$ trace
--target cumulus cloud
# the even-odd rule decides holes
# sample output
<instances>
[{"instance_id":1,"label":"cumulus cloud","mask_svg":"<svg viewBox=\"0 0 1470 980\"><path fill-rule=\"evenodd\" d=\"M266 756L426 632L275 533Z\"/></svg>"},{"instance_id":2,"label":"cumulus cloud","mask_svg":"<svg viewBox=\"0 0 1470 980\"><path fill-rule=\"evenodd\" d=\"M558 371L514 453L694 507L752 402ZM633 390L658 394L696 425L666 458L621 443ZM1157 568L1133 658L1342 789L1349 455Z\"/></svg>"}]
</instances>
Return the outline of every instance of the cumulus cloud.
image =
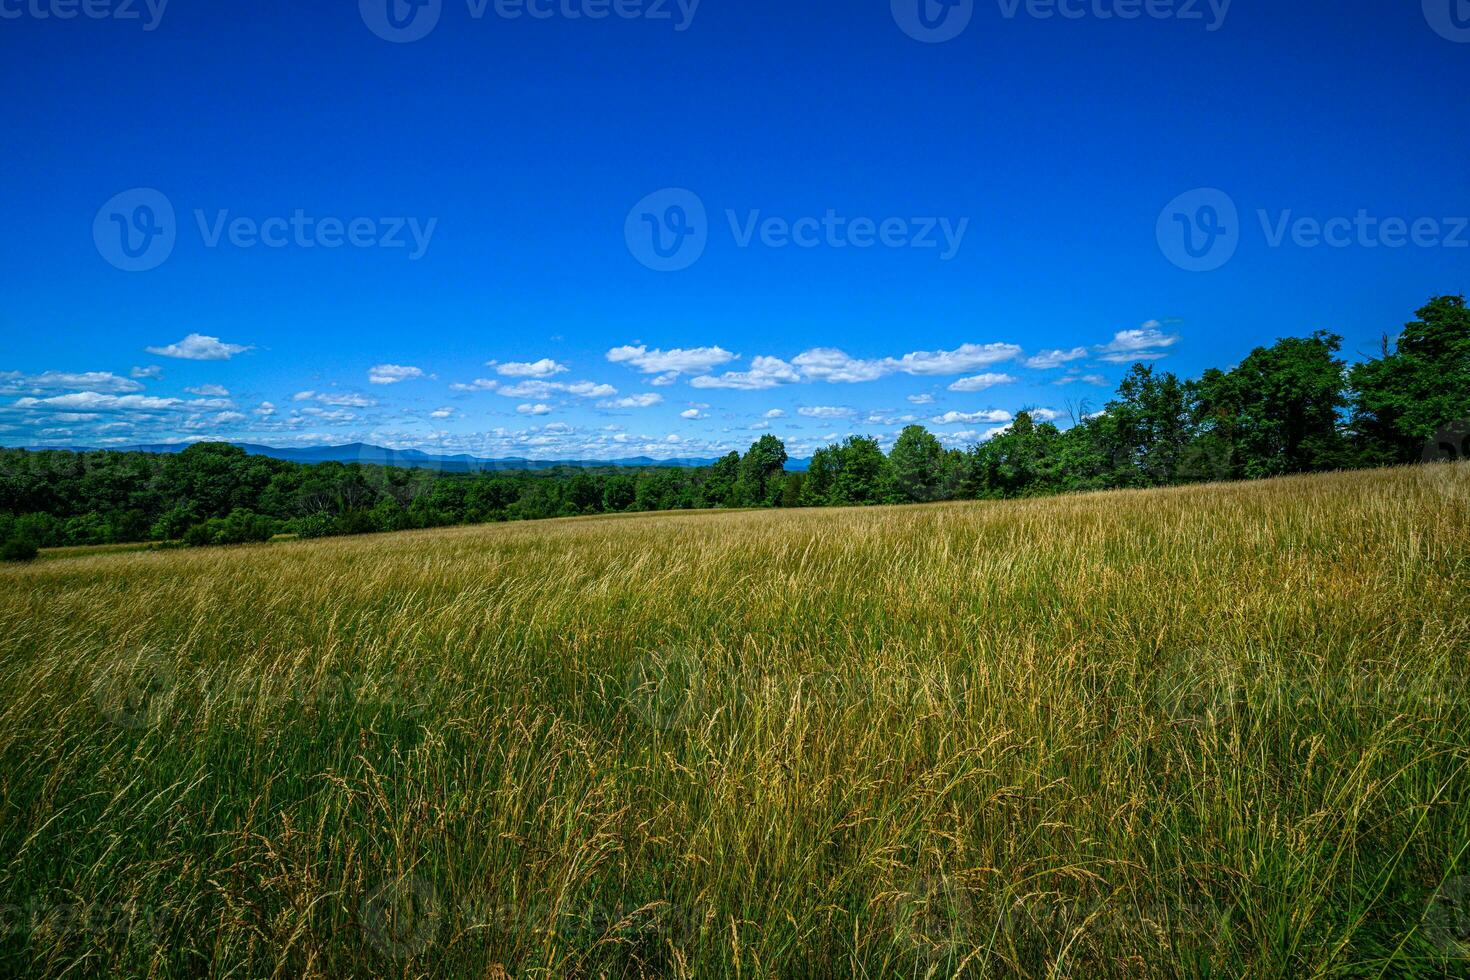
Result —
<instances>
[{"instance_id":1,"label":"cumulus cloud","mask_svg":"<svg viewBox=\"0 0 1470 980\"><path fill-rule=\"evenodd\" d=\"M130 372L130 376L135 379L157 379L162 377L162 368L158 366L134 366Z\"/></svg>"},{"instance_id":2,"label":"cumulus cloud","mask_svg":"<svg viewBox=\"0 0 1470 980\"><path fill-rule=\"evenodd\" d=\"M40 395L55 391L90 391L104 393L123 394L141 391L145 387L137 381L121 377L109 372L87 372L75 373L47 371L37 375L28 375L18 371L0 372L0 393Z\"/></svg>"},{"instance_id":3,"label":"cumulus cloud","mask_svg":"<svg viewBox=\"0 0 1470 980\"><path fill-rule=\"evenodd\" d=\"M221 342L220 338L196 333L191 333L181 341L163 346L145 348L148 353L171 358L202 361L227 360L238 354L253 350L252 346Z\"/></svg>"},{"instance_id":4,"label":"cumulus cloud","mask_svg":"<svg viewBox=\"0 0 1470 980\"><path fill-rule=\"evenodd\" d=\"M376 385L389 385L424 377L424 371L418 367L392 364L381 364L369 369L369 382Z\"/></svg>"},{"instance_id":5,"label":"cumulus cloud","mask_svg":"<svg viewBox=\"0 0 1470 980\"><path fill-rule=\"evenodd\" d=\"M376 400L357 394L338 394L322 393L315 396L315 400L322 404L334 407L369 408L377 405Z\"/></svg>"},{"instance_id":6,"label":"cumulus cloud","mask_svg":"<svg viewBox=\"0 0 1470 980\"><path fill-rule=\"evenodd\" d=\"M1099 360L1109 363L1130 363L1136 361L1161 359L1168 356L1166 349L1177 343L1180 338L1177 334L1166 334L1160 330L1161 324L1158 320L1150 320L1137 329L1116 332L1111 342L1096 348Z\"/></svg>"},{"instance_id":7,"label":"cumulus cloud","mask_svg":"<svg viewBox=\"0 0 1470 980\"><path fill-rule=\"evenodd\" d=\"M876 380L891 372L892 360L865 360L851 357L841 350L834 348L814 348L797 355L791 362L806 379L834 383L856 383Z\"/></svg>"},{"instance_id":8,"label":"cumulus cloud","mask_svg":"<svg viewBox=\"0 0 1470 980\"><path fill-rule=\"evenodd\" d=\"M558 393L565 393L585 398L606 398L617 394L617 390L614 386L587 381L570 383L552 382L531 379L512 385L499 388L498 393L506 397L535 399L549 397Z\"/></svg>"},{"instance_id":9,"label":"cumulus cloud","mask_svg":"<svg viewBox=\"0 0 1470 980\"><path fill-rule=\"evenodd\" d=\"M1052 349L1042 351L1024 361L1026 367L1036 369L1051 369L1072 361L1087 357L1089 351L1084 347L1076 347L1069 350Z\"/></svg>"},{"instance_id":10,"label":"cumulus cloud","mask_svg":"<svg viewBox=\"0 0 1470 980\"><path fill-rule=\"evenodd\" d=\"M820 419L833 419L848 418L856 414L853 408L842 406L802 406L797 409L799 415L806 417Z\"/></svg>"},{"instance_id":11,"label":"cumulus cloud","mask_svg":"<svg viewBox=\"0 0 1470 980\"><path fill-rule=\"evenodd\" d=\"M718 346L666 350L652 349L640 345L615 347L606 353L607 360L613 363L627 364L646 374L706 374L715 367L737 359L737 355Z\"/></svg>"},{"instance_id":12,"label":"cumulus cloud","mask_svg":"<svg viewBox=\"0 0 1470 980\"><path fill-rule=\"evenodd\" d=\"M446 419L454 417L455 413L454 409L450 407L442 407L431 412L430 417L436 419Z\"/></svg>"},{"instance_id":13,"label":"cumulus cloud","mask_svg":"<svg viewBox=\"0 0 1470 980\"><path fill-rule=\"evenodd\" d=\"M791 364L775 357L758 356L752 359L750 371L740 372L726 372L718 376L704 375L691 379L690 384L694 388L707 389L761 390L799 381L802 377Z\"/></svg>"},{"instance_id":14,"label":"cumulus cloud","mask_svg":"<svg viewBox=\"0 0 1470 980\"><path fill-rule=\"evenodd\" d=\"M205 397L229 397L230 393L228 389L220 385L214 384L205 384L201 385L184 388L187 393Z\"/></svg>"},{"instance_id":15,"label":"cumulus cloud","mask_svg":"<svg viewBox=\"0 0 1470 980\"><path fill-rule=\"evenodd\" d=\"M529 404L520 404L516 410L519 414L539 416L548 414L552 411L551 407L543 403Z\"/></svg>"},{"instance_id":16,"label":"cumulus cloud","mask_svg":"<svg viewBox=\"0 0 1470 980\"><path fill-rule=\"evenodd\" d=\"M915 405L925 405L932 404L934 400L933 396L926 393L907 396L907 401Z\"/></svg>"},{"instance_id":17,"label":"cumulus cloud","mask_svg":"<svg viewBox=\"0 0 1470 980\"><path fill-rule=\"evenodd\" d=\"M272 403L268 401L262 401L253 412L258 416L263 418L267 418L276 414L276 406Z\"/></svg>"},{"instance_id":18,"label":"cumulus cloud","mask_svg":"<svg viewBox=\"0 0 1470 980\"><path fill-rule=\"evenodd\" d=\"M937 425L988 423L1003 423L1010 422L1012 417L1009 412L1002 410L986 410L970 413L951 411L932 418L932 422Z\"/></svg>"},{"instance_id":19,"label":"cumulus cloud","mask_svg":"<svg viewBox=\"0 0 1470 980\"><path fill-rule=\"evenodd\" d=\"M982 391L998 385L1014 384L1018 380L1009 374L999 373L987 373L960 379L948 386L948 390L956 392L965 392L970 393Z\"/></svg>"},{"instance_id":20,"label":"cumulus cloud","mask_svg":"<svg viewBox=\"0 0 1470 980\"><path fill-rule=\"evenodd\" d=\"M569 371L568 367L550 358L543 358L533 362L513 362L499 363L495 361L487 362L487 366L493 367L500 376L522 378L546 378Z\"/></svg>"},{"instance_id":21,"label":"cumulus cloud","mask_svg":"<svg viewBox=\"0 0 1470 980\"><path fill-rule=\"evenodd\" d=\"M680 413L681 417L690 420L700 420L709 417L696 408L690 408Z\"/></svg>"},{"instance_id":22,"label":"cumulus cloud","mask_svg":"<svg viewBox=\"0 0 1470 980\"><path fill-rule=\"evenodd\" d=\"M116 395L93 392L79 392L42 398L32 397L21 398L14 404L22 408L45 408L93 411L165 410L176 408L187 404L184 400L176 398L135 395Z\"/></svg>"},{"instance_id":23,"label":"cumulus cloud","mask_svg":"<svg viewBox=\"0 0 1470 980\"><path fill-rule=\"evenodd\" d=\"M764 418L769 419L777 419L786 417L786 412L781 409L771 409L764 413Z\"/></svg>"},{"instance_id":24,"label":"cumulus cloud","mask_svg":"<svg viewBox=\"0 0 1470 980\"><path fill-rule=\"evenodd\" d=\"M637 395L630 396L615 400L599 402L598 407L604 408L619 409L640 408L649 407L663 402L663 395L656 393L645 393Z\"/></svg>"},{"instance_id":25,"label":"cumulus cloud","mask_svg":"<svg viewBox=\"0 0 1470 980\"><path fill-rule=\"evenodd\" d=\"M893 362L895 370L906 374L922 376L956 374L1016 358L1023 352L1017 345L1002 343L993 343L981 345L967 343L951 351L917 352L907 354Z\"/></svg>"},{"instance_id":26,"label":"cumulus cloud","mask_svg":"<svg viewBox=\"0 0 1470 980\"><path fill-rule=\"evenodd\" d=\"M1053 383L1056 385L1066 385L1074 383L1084 383L1104 387L1108 387L1111 383L1103 376L1095 374L1069 376L1058 379Z\"/></svg>"},{"instance_id":27,"label":"cumulus cloud","mask_svg":"<svg viewBox=\"0 0 1470 980\"><path fill-rule=\"evenodd\" d=\"M452 383L449 388L454 391L463 392L492 391L497 389L500 383L492 379L476 379L472 382L468 383Z\"/></svg>"}]
</instances>

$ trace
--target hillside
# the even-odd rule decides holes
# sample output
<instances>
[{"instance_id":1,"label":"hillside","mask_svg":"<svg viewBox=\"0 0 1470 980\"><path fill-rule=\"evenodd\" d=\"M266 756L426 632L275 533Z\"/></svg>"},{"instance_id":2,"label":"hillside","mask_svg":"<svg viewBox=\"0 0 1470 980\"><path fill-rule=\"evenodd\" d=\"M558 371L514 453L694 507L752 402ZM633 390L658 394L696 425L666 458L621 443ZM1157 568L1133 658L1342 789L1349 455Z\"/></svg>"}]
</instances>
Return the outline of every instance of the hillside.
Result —
<instances>
[{"instance_id":1,"label":"hillside","mask_svg":"<svg viewBox=\"0 0 1470 980\"><path fill-rule=\"evenodd\" d=\"M82 556L0 569L0 904L53 926L0 932L0 972L332 976L1162 976L1446 975L1464 966L1454 902L1470 882L1470 677L1470 463L1030 500L907 507L610 516L167 552Z\"/></svg>"}]
</instances>

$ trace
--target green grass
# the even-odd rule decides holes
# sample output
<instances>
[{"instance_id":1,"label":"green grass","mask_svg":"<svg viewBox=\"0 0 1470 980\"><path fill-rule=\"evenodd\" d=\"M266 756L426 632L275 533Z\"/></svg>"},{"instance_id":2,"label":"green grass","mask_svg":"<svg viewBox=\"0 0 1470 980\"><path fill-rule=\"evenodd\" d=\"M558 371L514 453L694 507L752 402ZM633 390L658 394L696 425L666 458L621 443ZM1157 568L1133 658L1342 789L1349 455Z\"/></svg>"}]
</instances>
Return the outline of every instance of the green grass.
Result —
<instances>
[{"instance_id":1,"label":"green grass","mask_svg":"<svg viewBox=\"0 0 1470 980\"><path fill-rule=\"evenodd\" d=\"M1005 503L583 519L215 549L89 555L0 571L0 974L182 976L1239 977L1470 975L1470 803L1470 467L1448 466Z\"/></svg>"}]
</instances>

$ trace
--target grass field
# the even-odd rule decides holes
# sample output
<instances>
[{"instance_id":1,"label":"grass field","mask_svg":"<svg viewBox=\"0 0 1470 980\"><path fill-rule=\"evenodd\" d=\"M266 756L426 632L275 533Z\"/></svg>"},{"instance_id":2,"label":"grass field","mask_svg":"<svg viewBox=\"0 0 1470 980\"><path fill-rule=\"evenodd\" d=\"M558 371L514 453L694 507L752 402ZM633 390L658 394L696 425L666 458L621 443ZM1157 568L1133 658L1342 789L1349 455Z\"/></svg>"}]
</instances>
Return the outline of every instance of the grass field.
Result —
<instances>
[{"instance_id":1,"label":"grass field","mask_svg":"<svg viewBox=\"0 0 1470 980\"><path fill-rule=\"evenodd\" d=\"M1434 976L1470 974L1470 468L1461 465L1006 503L582 519L244 547L79 556L0 570L0 975L569 977Z\"/></svg>"}]
</instances>

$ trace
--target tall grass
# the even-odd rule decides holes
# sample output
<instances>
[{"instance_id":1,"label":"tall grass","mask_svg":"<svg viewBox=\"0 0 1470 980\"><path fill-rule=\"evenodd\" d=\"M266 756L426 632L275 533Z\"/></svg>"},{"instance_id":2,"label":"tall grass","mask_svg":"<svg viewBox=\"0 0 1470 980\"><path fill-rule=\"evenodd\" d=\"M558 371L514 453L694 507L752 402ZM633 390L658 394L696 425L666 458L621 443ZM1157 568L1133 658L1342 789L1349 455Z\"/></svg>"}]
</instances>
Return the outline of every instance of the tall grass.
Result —
<instances>
[{"instance_id":1,"label":"tall grass","mask_svg":"<svg viewBox=\"0 0 1470 980\"><path fill-rule=\"evenodd\" d=\"M994 504L583 519L209 550L82 556L0 572L0 973L42 976L409 976L938 977L1433 976L1470 974L1470 514L1464 465Z\"/></svg>"}]
</instances>

